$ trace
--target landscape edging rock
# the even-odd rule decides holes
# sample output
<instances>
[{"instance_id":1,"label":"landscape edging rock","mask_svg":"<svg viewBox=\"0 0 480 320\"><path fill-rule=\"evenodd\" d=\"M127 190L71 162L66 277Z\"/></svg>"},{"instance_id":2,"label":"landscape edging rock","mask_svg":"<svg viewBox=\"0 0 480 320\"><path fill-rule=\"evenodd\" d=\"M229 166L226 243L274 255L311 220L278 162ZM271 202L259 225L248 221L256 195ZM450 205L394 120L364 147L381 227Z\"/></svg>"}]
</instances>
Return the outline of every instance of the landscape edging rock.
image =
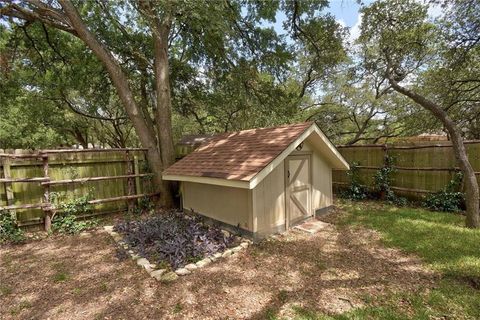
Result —
<instances>
[{"instance_id":1,"label":"landscape edging rock","mask_svg":"<svg viewBox=\"0 0 480 320\"><path fill-rule=\"evenodd\" d=\"M145 258L135 253L123 240L122 236L114 230L114 226L104 226L104 231L108 233L116 243L122 247L138 265L148 272L151 277L159 281L166 282L174 281L180 276L184 276L192 273L196 270L202 268L219 259L231 257L237 255L237 253L247 248L252 242L251 240L240 237L240 244L235 247L226 249L224 252L219 252L203 259L169 272L167 269L158 269L156 265L151 263ZM229 232L225 230L221 231L225 233Z\"/></svg>"}]
</instances>

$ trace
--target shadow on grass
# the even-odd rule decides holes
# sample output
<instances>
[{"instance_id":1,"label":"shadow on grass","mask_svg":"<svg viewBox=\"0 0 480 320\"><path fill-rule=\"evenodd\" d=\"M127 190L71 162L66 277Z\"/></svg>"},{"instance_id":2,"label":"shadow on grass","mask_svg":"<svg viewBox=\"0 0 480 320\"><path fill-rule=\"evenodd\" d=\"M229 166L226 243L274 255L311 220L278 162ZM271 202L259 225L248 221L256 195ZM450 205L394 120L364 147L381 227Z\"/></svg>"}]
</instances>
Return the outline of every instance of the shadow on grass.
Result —
<instances>
[{"instance_id":1,"label":"shadow on grass","mask_svg":"<svg viewBox=\"0 0 480 320\"><path fill-rule=\"evenodd\" d=\"M454 214L428 211L416 208L398 208L367 203L348 203L341 206L348 214L339 219L342 225L350 225L361 224L381 232L384 241L387 245L400 248L408 252L417 254L434 268L445 275L467 280L474 283L479 282L480 276L480 231L463 227L464 217Z\"/></svg>"}]
</instances>

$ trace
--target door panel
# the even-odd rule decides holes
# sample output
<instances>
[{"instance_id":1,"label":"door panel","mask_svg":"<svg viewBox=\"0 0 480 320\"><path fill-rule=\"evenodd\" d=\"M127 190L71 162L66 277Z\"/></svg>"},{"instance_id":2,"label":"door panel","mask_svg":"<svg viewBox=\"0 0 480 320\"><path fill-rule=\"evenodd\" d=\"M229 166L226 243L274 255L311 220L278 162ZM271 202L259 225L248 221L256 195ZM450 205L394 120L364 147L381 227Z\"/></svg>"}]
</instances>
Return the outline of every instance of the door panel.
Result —
<instances>
[{"instance_id":1,"label":"door panel","mask_svg":"<svg viewBox=\"0 0 480 320\"><path fill-rule=\"evenodd\" d=\"M297 156L289 156L286 160L286 169L287 181L286 185L287 207L287 220L289 226L290 226L312 215L311 212L311 202L310 157L309 155L299 155Z\"/></svg>"}]
</instances>

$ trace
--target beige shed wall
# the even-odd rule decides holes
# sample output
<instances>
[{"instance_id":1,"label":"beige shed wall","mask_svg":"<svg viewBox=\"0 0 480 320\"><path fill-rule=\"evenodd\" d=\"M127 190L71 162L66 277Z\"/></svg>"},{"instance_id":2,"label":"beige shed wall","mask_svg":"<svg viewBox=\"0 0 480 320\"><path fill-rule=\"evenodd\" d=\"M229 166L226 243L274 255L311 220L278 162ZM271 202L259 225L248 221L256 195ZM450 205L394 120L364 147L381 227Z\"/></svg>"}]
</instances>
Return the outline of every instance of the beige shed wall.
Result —
<instances>
[{"instance_id":1,"label":"beige shed wall","mask_svg":"<svg viewBox=\"0 0 480 320\"><path fill-rule=\"evenodd\" d=\"M315 150L307 138L301 151L299 152L294 152L291 154L299 154L307 152L311 152L312 170L312 208L314 211L320 209L333 205L332 177L332 171L331 166L318 151Z\"/></svg>"},{"instance_id":2,"label":"beige shed wall","mask_svg":"<svg viewBox=\"0 0 480 320\"><path fill-rule=\"evenodd\" d=\"M183 208L199 213L213 219L235 226L240 225L241 228L254 232L251 211L252 198L251 200L252 190L239 188L188 182L183 182L182 186Z\"/></svg>"},{"instance_id":3,"label":"beige shed wall","mask_svg":"<svg viewBox=\"0 0 480 320\"><path fill-rule=\"evenodd\" d=\"M285 226L285 183L284 162L282 162L252 190L253 208L253 218L254 232L260 235L265 234L269 234L282 228Z\"/></svg>"}]
</instances>

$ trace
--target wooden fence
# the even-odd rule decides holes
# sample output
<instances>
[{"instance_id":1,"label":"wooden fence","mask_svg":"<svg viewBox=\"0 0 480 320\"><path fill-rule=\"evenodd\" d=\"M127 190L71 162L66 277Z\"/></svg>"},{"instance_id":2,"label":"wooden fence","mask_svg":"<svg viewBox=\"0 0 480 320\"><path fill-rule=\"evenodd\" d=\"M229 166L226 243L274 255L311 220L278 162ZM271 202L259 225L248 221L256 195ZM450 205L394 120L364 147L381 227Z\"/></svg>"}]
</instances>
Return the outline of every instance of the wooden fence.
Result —
<instances>
[{"instance_id":1,"label":"wooden fence","mask_svg":"<svg viewBox=\"0 0 480 320\"><path fill-rule=\"evenodd\" d=\"M435 192L443 189L452 178L455 172L459 169L450 142L446 142L415 145L367 145L337 146L339 151L349 163L358 162L361 180L364 185L372 187L374 183L374 175L384 164L386 155L393 157L396 171L393 176L393 190L400 194L409 198L419 200L429 193ZM470 161L476 172L477 180L480 176L480 141L467 141L465 143ZM334 171L333 176L334 189L338 189L347 186L349 182L346 172Z\"/></svg>"},{"instance_id":2,"label":"wooden fence","mask_svg":"<svg viewBox=\"0 0 480 320\"><path fill-rule=\"evenodd\" d=\"M146 149L96 149L42 150L38 151L20 150L0 150L0 213L7 212L15 215L20 226L31 226L44 224L47 230L49 228L51 215L56 210L52 199L54 194L62 194L62 201L67 201L76 197L92 193L94 198L87 202L94 207L94 211L87 215L96 215L132 209L136 201L144 197L155 196L152 183L145 155Z\"/></svg>"}]
</instances>

